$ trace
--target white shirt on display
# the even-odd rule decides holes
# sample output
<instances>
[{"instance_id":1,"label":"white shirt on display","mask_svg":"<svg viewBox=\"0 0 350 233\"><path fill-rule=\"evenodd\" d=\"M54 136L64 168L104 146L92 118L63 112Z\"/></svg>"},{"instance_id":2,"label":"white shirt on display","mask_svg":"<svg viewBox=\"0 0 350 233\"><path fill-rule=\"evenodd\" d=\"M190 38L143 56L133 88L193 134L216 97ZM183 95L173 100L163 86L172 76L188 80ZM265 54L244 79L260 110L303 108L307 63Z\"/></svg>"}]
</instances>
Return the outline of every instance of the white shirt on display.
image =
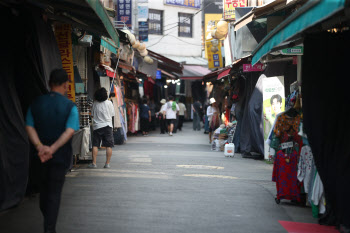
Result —
<instances>
[{"instance_id":1,"label":"white shirt on display","mask_svg":"<svg viewBox=\"0 0 350 233\"><path fill-rule=\"evenodd\" d=\"M108 126L112 128L113 128L112 119L115 115L115 113L113 105L111 101L107 100L102 102L94 101L92 110L93 122L93 126L94 130Z\"/></svg>"}]
</instances>

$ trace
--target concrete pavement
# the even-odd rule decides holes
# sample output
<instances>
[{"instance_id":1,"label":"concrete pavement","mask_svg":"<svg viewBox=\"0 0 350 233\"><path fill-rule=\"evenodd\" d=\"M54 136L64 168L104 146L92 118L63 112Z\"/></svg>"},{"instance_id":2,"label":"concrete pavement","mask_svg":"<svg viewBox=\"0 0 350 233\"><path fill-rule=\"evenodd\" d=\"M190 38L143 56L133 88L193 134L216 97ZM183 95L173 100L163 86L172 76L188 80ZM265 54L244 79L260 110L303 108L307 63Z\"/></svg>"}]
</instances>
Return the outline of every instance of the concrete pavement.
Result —
<instances>
[{"instance_id":1,"label":"concrete pavement","mask_svg":"<svg viewBox=\"0 0 350 233\"><path fill-rule=\"evenodd\" d=\"M273 201L276 193L275 184L271 181L272 165L265 162L241 158L240 154L232 158L225 158L222 152L212 152L208 143L208 136L199 131L192 131L190 123L186 123L184 129L171 137L154 132L148 137L139 136L130 138L126 144L114 148L111 165L111 169L103 169L105 158L104 151L99 152L97 169L88 169L86 164L80 164L79 168L68 174L64 189L57 229L59 233L93 232L120 233L151 233L180 232L217 233L232 232L238 233L261 232L272 233L287 232L277 221L281 220L311 223L317 223L312 217L311 208L293 206L287 200L278 205ZM42 232L42 219L38 205L38 197L33 197L26 200L18 207L0 214L0 233L16 232L17 233Z\"/></svg>"}]
</instances>

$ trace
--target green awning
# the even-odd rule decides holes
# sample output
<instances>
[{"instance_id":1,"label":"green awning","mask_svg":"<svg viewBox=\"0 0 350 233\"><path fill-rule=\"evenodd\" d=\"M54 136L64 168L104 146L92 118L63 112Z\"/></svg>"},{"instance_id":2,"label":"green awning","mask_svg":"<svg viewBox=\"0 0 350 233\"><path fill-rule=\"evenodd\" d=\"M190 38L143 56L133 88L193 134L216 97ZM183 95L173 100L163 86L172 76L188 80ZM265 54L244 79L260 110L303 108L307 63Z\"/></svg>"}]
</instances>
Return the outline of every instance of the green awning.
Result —
<instances>
[{"instance_id":1,"label":"green awning","mask_svg":"<svg viewBox=\"0 0 350 233\"><path fill-rule=\"evenodd\" d=\"M118 34L114 26L109 18L108 14L106 10L102 4L99 0L85 0L95 12L101 20L103 23L107 31L117 46L118 47L120 47L120 43Z\"/></svg>"},{"instance_id":2,"label":"green awning","mask_svg":"<svg viewBox=\"0 0 350 233\"><path fill-rule=\"evenodd\" d=\"M101 37L101 46L105 47L107 49L112 52L112 53L117 54L117 47L109 38Z\"/></svg>"},{"instance_id":3,"label":"green awning","mask_svg":"<svg viewBox=\"0 0 350 233\"><path fill-rule=\"evenodd\" d=\"M338 12L344 8L345 0L310 0L280 24L264 38L253 52L252 65L256 64L261 58L267 54L276 46L289 39L310 27L328 18L334 14Z\"/></svg>"}]
</instances>

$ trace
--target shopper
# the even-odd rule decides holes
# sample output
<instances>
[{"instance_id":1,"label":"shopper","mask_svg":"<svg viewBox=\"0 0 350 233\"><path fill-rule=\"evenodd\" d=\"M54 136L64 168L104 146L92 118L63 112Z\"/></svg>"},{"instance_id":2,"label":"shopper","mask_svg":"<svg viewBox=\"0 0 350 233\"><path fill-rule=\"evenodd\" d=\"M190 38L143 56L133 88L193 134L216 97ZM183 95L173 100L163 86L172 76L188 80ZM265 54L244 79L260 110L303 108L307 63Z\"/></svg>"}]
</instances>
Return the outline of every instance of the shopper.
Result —
<instances>
[{"instance_id":1,"label":"shopper","mask_svg":"<svg viewBox=\"0 0 350 233\"><path fill-rule=\"evenodd\" d=\"M110 162L112 154L112 149L114 146L113 130L112 119L115 115L114 108L112 102L107 99L107 91L105 88L101 88L96 91L94 96L95 100L93 104L92 112L93 124L93 137L92 144L93 148L92 153L93 160L89 167L90 168L97 168L96 161L98 152L98 148L100 147L102 141L102 147L106 147L106 162L103 168L110 168Z\"/></svg>"},{"instance_id":2,"label":"shopper","mask_svg":"<svg viewBox=\"0 0 350 233\"><path fill-rule=\"evenodd\" d=\"M178 128L181 132L182 130L183 124L186 114L186 110L187 110L185 105L182 100L180 100L178 105L179 107L179 117Z\"/></svg>"},{"instance_id":3,"label":"shopper","mask_svg":"<svg viewBox=\"0 0 350 233\"><path fill-rule=\"evenodd\" d=\"M155 110L156 106L153 99L152 98L149 104L149 106L151 113L151 117L150 130L156 130L156 116L155 112L156 112Z\"/></svg>"},{"instance_id":4,"label":"shopper","mask_svg":"<svg viewBox=\"0 0 350 233\"><path fill-rule=\"evenodd\" d=\"M207 109L207 115L209 123L209 143L213 142L212 141L212 132L216 130L215 129L219 127L220 123L219 114L219 112L216 101L214 98L211 98L209 102L211 106L210 105Z\"/></svg>"},{"instance_id":5,"label":"shopper","mask_svg":"<svg viewBox=\"0 0 350 233\"><path fill-rule=\"evenodd\" d=\"M166 125L166 118L164 112L166 108L166 101L167 100L163 99L159 102L162 104L160 110L158 114L160 125L161 134L166 134L164 133L168 131Z\"/></svg>"},{"instance_id":6,"label":"shopper","mask_svg":"<svg viewBox=\"0 0 350 233\"><path fill-rule=\"evenodd\" d=\"M72 150L71 139L75 130L79 130L79 116L77 108L74 103L65 97L69 86L68 81L68 76L65 70L61 69L56 69L51 72L49 82L51 92L36 99L29 108L26 117L26 130L30 140L33 144L38 152L38 157L41 162L39 169L41 174L40 187L40 209L44 218L44 233L56 232L56 224L59 211L62 189L64 184L66 172L68 171L72 160Z\"/></svg>"},{"instance_id":7,"label":"shopper","mask_svg":"<svg viewBox=\"0 0 350 233\"><path fill-rule=\"evenodd\" d=\"M200 126L201 128L200 124L201 118L202 106L199 100L196 100L193 104L192 108L193 112L193 130L196 131L196 130L200 131Z\"/></svg>"},{"instance_id":8,"label":"shopper","mask_svg":"<svg viewBox=\"0 0 350 233\"><path fill-rule=\"evenodd\" d=\"M151 111L148 105L147 104L147 99L143 99L142 102L142 104L140 106L140 117L141 129L143 136L148 136L150 123L151 123Z\"/></svg>"},{"instance_id":9,"label":"shopper","mask_svg":"<svg viewBox=\"0 0 350 233\"><path fill-rule=\"evenodd\" d=\"M163 110L163 114L167 115L166 116L167 123L169 136L173 136L174 125L175 123L177 114L179 110L179 108L178 104L174 101L174 97L173 96L169 96L169 100L166 104L165 108Z\"/></svg>"}]
</instances>

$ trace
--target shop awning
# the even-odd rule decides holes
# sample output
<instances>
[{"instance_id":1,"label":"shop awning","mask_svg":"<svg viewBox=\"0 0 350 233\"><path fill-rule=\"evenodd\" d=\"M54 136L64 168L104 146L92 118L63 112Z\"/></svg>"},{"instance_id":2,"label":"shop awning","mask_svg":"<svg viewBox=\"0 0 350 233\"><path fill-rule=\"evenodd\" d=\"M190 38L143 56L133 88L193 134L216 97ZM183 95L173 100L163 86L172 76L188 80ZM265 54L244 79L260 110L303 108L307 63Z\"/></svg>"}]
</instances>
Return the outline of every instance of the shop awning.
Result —
<instances>
[{"instance_id":1,"label":"shop awning","mask_svg":"<svg viewBox=\"0 0 350 233\"><path fill-rule=\"evenodd\" d=\"M204 76L203 79L205 81L209 81L215 78L216 81L218 76L218 75L227 70L230 70L231 69L231 65L226 67L225 67L221 69L214 71Z\"/></svg>"},{"instance_id":2,"label":"shop awning","mask_svg":"<svg viewBox=\"0 0 350 233\"><path fill-rule=\"evenodd\" d=\"M291 15L266 36L259 44L253 52L252 65L256 64L260 59L271 51L275 47L279 45L287 40L292 38L314 25L326 19L335 14L344 8L345 0L313 0L307 2L299 9Z\"/></svg>"},{"instance_id":3,"label":"shop awning","mask_svg":"<svg viewBox=\"0 0 350 233\"><path fill-rule=\"evenodd\" d=\"M251 11L242 17L234 23L234 30L236 31L238 30L255 19L272 14L277 11L279 11L287 7L294 5L302 0L296 0L292 1L286 0L275 0L270 3L266 4L265 5L253 8Z\"/></svg>"},{"instance_id":4,"label":"shop awning","mask_svg":"<svg viewBox=\"0 0 350 233\"><path fill-rule=\"evenodd\" d=\"M120 46L119 41L119 36L110 19L107 11L99 0L58 0L36 0L34 4L39 4L43 7L50 9L51 10L46 13L51 19L70 24L75 27L77 27L99 35L112 38L113 41L118 48Z\"/></svg>"},{"instance_id":5,"label":"shop awning","mask_svg":"<svg viewBox=\"0 0 350 233\"><path fill-rule=\"evenodd\" d=\"M110 38L101 37L101 46L105 47L107 49L113 53L116 54L117 52L117 47L114 42L109 39Z\"/></svg>"},{"instance_id":6,"label":"shop awning","mask_svg":"<svg viewBox=\"0 0 350 233\"><path fill-rule=\"evenodd\" d=\"M220 73L219 74L217 80L219 80L224 77L229 75L230 71L232 70L230 69L226 69L228 70L225 70Z\"/></svg>"},{"instance_id":7,"label":"shop awning","mask_svg":"<svg viewBox=\"0 0 350 233\"><path fill-rule=\"evenodd\" d=\"M177 79L177 77L171 74L164 70L160 69L158 69L162 72L161 73L167 76L172 79Z\"/></svg>"},{"instance_id":8,"label":"shop awning","mask_svg":"<svg viewBox=\"0 0 350 233\"><path fill-rule=\"evenodd\" d=\"M160 54L154 52L150 50L148 50L148 55L150 56L158 61L158 68L159 68L168 72L172 72L180 74L182 74L183 66L182 64L168 58Z\"/></svg>"},{"instance_id":9,"label":"shop awning","mask_svg":"<svg viewBox=\"0 0 350 233\"><path fill-rule=\"evenodd\" d=\"M191 65L184 65L183 73L184 74L180 76L180 79L187 80L202 80L204 76L210 73L211 71L207 68L201 66Z\"/></svg>"}]
</instances>

